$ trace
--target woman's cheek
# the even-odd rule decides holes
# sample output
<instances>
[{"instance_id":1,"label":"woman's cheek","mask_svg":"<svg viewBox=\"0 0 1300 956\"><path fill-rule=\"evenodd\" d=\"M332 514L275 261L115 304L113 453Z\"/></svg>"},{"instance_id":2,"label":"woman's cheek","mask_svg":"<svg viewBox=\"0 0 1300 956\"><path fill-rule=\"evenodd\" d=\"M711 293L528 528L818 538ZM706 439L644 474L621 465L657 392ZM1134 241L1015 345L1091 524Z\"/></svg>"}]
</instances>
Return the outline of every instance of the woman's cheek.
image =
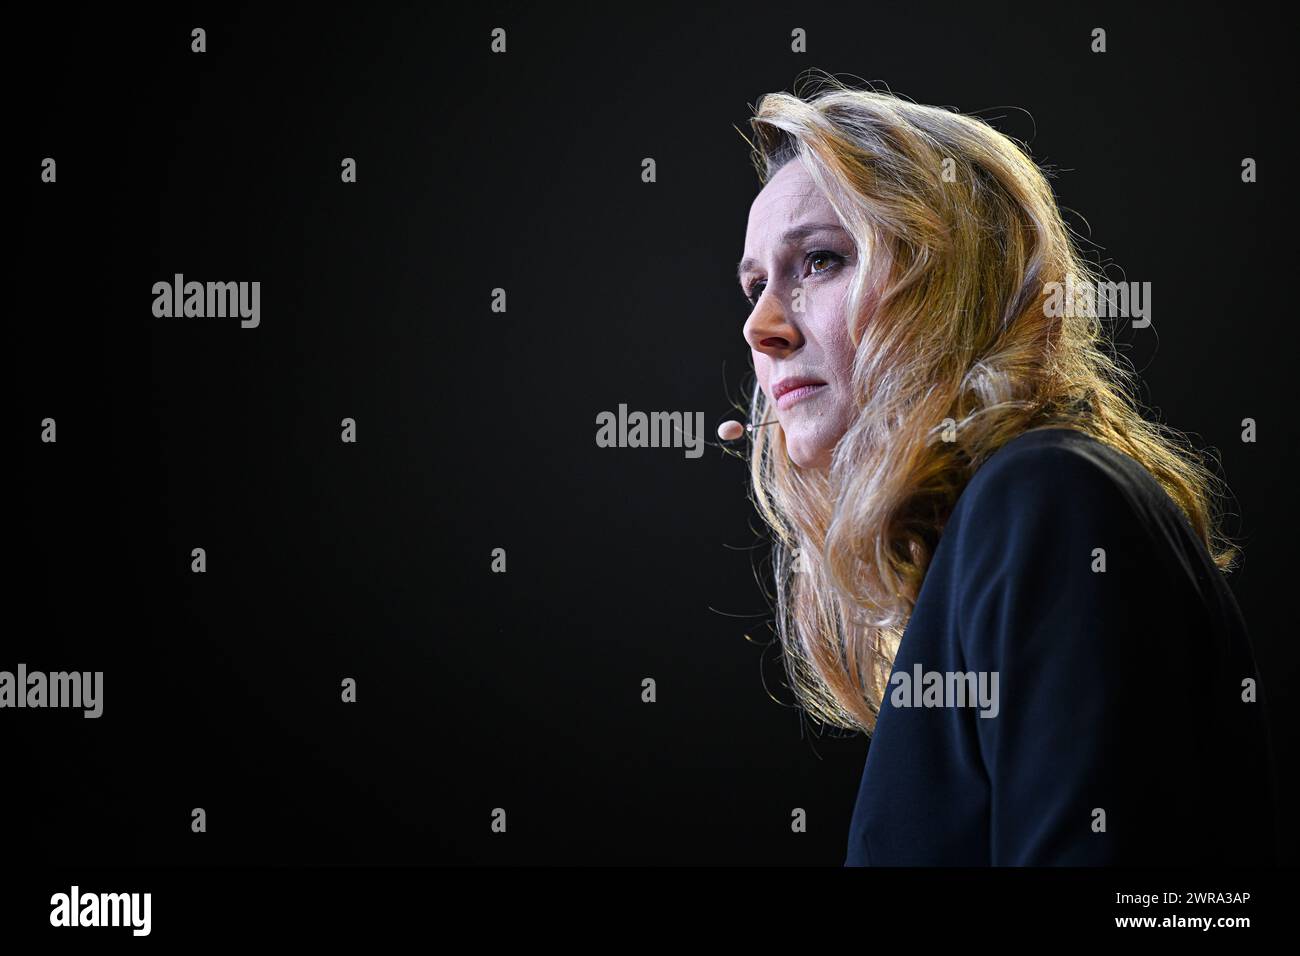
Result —
<instances>
[{"instance_id":1,"label":"woman's cheek","mask_svg":"<svg viewBox=\"0 0 1300 956\"><path fill-rule=\"evenodd\" d=\"M771 396L769 385L770 370L768 357L764 353L753 351L753 362L759 387L770 402Z\"/></svg>"}]
</instances>

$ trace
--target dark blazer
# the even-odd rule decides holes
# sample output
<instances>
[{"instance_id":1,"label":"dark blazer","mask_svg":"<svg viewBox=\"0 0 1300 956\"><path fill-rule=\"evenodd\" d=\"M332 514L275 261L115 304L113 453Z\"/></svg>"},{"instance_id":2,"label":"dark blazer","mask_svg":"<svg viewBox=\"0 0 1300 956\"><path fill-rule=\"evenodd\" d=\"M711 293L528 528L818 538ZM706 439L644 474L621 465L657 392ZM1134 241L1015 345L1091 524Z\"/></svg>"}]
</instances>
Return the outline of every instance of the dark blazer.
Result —
<instances>
[{"instance_id":1,"label":"dark blazer","mask_svg":"<svg viewBox=\"0 0 1300 956\"><path fill-rule=\"evenodd\" d=\"M991 456L963 490L939 540L894 663L891 681L868 751L852 821L845 865L1172 865L1276 863L1277 777L1255 662L1240 611L1225 581L1177 505L1139 463L1077 430L1054 428L1022 433ZM958 684L945 675L985 673L985 695L957 696ZM1243 680L1255 680L1257 702L1243 702Z\"/></svg>"}]
</instances>

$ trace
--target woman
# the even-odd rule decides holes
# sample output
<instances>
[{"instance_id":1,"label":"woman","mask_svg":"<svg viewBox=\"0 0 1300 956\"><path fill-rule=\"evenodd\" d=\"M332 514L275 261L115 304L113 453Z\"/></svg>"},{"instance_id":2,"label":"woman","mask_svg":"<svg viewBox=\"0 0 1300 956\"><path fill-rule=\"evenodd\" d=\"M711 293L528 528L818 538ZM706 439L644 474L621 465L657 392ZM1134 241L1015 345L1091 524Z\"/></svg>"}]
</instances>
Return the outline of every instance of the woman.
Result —
<instances>
[{"instance_id":1,"label":"woman","mask_svg":"<svg viewBox=\"0 0 1300 956\"><path fill-rule=\"evenodd\" d=\"M1019 147L980 120L831 82L814 98L768 94L752 118L754 161L764 186L751 207L739 280L752 309L744 328L757 378L750 414L754 427L750 461L754 501L773 531L777 622L792 683L805 709L825 722L864 731L872 736L852 823L846 865L1171 865L1275 861L1275 775L1253 655L1238 608L1223 578L1236 556L1217 528L1213 499L1218 482L1177 433L1141 417L1130 375L1102 350L1102 324L1088 294L1102 279L1078 255L1044 175Z\"/></svg>"}]
</instances>

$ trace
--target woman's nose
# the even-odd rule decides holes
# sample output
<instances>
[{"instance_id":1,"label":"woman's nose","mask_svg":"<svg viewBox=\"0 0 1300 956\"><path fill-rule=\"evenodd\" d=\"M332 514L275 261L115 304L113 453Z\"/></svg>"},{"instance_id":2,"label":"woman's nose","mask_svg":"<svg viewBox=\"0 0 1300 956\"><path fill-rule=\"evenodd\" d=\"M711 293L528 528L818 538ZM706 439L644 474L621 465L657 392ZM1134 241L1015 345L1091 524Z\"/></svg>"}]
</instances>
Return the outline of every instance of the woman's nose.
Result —
<instances>
[{"instance_id":1,"label":"woman's nose","mask_svg":"<svg viewBox=\"0 0 1300 956\"><path fill-rule=\"evenodd\" d=\"M754 309L743 327L744 338L751 348L775 358L784 357L798 350L804 343L802 334L785 305L774 293L764 289Z\"/></svg>"}]
</instances>

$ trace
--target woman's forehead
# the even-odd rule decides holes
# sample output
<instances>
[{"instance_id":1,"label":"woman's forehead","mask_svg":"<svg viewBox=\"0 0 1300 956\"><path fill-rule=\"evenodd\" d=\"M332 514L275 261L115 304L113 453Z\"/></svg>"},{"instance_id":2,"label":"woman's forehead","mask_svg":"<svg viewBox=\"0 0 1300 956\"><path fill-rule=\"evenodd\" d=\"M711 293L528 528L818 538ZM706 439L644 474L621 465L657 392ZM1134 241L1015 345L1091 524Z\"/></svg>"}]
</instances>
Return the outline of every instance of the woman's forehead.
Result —
<instances>
[{"instance_id":1,"label":"woman's forehead","mask_svg":"<svg viewBox=\"0 0 1300 956\"><path fill-rule=\"evenodd\" d=\"M779 222L783 225L795 225L812 212L820 212L829 206L829 201L816 185L802 163L791 161L780 169L759 192L752 203L750 218L752 224L756 218L767 219L774 215L782 217Z\"/></svg>"}]
</instances>

